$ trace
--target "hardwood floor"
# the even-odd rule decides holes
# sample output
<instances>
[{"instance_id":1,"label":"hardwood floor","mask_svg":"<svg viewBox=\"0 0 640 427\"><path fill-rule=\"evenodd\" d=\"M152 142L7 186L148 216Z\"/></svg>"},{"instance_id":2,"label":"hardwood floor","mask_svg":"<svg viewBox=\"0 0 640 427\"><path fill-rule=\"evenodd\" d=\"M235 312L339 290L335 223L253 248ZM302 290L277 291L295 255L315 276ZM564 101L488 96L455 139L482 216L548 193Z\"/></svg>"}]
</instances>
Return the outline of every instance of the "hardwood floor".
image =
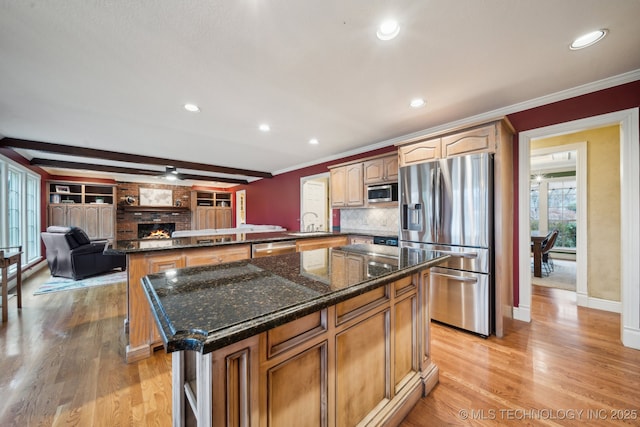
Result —
<instances>
[{"instance_id":1,"label":"hardwood floor","mask_svg":"<svg viewBox=\"0 0 640 427\"><path fill-rule=\"evenodd\" d=\"M491 337L485 340L440 325L432 325L432 352L434 360L440 369L440 382L429 396L421 400L403 422L402 427L437 425L586 425L640 425L640 351L626 348L620 342L620 318L618 314L580 307L576 305L575 293L564 290L534 286L532 300L532 324L514 321L505 339Z\"/></svg>"},{"instance_id":2,"label":"hardwood floor","mask_svg":"<svg viewBox=\"0 0 640 427\"><path fill-rule=\"evenodd\" d=\"M507 337L483 339L436 324L432 326L433 339L432 354L440 369L440 382L429 396L421 400L402 423L402 427L455 425L577 425L586 422L591 425L640 425L640 351L625 348L619 343L620 315L576 307L575 294L565 291L533 286L532 323L514 322ZM9 322L0 326L0 426L53 426L171 426L170 357L160 350L150 358L131 365L124 363L124 343L125 285L113 285L33 297L32 292L49 276L46 269L25 281L22 312L17 313L15 298L9 301ZM628 417L626 421L613 420L614 416Z\"/></svg>"}]
</instances>

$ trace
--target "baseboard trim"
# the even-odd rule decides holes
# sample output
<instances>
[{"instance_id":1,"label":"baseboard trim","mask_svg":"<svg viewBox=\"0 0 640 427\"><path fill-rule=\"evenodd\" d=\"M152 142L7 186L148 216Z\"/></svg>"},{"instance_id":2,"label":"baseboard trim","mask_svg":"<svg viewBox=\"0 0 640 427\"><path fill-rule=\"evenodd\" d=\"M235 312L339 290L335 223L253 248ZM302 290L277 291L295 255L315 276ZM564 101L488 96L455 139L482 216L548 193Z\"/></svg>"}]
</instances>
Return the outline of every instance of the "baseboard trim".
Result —
<instances>
[{"instance_id":1,"label":"baseboard trim","mask_svg":"<svg viewBox=\"0 0 640 427\"><path fill-rule=\"evenodd\" d=\"M531 321L531 314L530 307L525 306L513 307L513 319L518 320L530 323Z\"/></svg>"},{"instance_id":2,"label":"baseboard trim","mask_svg":"<svg viewBox=\"0 0 640 427\"><path fill-rule=\"evenodd\" d=\"M640 329L635 328L623 327L622 334L622 342L624 346L635 349L640 350Z\"/></svg>"},{"instance_id":3,"label":"baseboard trim","mask_svg":"<svg viewBox=\"0 0 640 427\"><path fill-rule=\"evenodd\" d=\"M590 297L586 297L586 302L584 299L585 304L581 304L579 300L578 303L579 306L611 312L617 313L621 313L621 302L602 299L598 298Z\"/></svg>"}]
</instances>

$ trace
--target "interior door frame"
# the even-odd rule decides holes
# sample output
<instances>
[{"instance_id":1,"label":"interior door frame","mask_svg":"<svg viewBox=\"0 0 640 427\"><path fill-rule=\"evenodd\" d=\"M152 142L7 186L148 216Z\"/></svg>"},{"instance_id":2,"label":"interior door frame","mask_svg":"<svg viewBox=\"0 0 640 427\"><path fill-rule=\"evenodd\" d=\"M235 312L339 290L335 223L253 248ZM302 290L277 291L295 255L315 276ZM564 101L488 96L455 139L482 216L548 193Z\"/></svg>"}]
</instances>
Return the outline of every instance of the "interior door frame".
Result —
<instances>
[{"instance_id":1,"label":"interior door frame","mask_svg":"<svg viewBox=\"0 0 640 427\"><path fill-rule=\"evenodd\" d=\"M640 349L640 283L637 279L640 275L640 225L637 220L640 216L640 129L639 108L634 108L530 130L519 133L519 152L518 156L519 176L519 227L518 231L519 243L519 306L514 308L514 319L531 322L531 287L529 259L530 247L529 214L530 207L529 192L530 167L529 162L531 140L541 138L577 132L593 128L616 124L620 125L620 154L621 216L621 248L621 340L624 346Z\"/></svg>"}]
</instances>

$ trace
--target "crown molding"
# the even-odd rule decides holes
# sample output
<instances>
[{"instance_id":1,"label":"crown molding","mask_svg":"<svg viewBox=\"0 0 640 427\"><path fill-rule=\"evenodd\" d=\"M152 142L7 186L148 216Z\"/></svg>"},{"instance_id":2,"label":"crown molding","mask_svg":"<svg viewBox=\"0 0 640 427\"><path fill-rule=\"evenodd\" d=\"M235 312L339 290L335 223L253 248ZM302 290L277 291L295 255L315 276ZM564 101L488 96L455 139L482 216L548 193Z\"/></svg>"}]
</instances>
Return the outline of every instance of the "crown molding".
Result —
<instances>
[{"instance_id":1,"label":"crown molding","mask_svg":"<svg viewBox=\"0 0 640 427\"><path fill-rule=\"evenodd\" d=\"M335 155L326 157L302 164L273 172L274 176L284 173L351 156L371 151L393 145L412 139L416 139L451 129L488 121L515 113L602 90L640 80L640 68L629 72L585 84L529 100L461 119L439 125L415 132L379 142Z\"/></svg>"}]
</instances>

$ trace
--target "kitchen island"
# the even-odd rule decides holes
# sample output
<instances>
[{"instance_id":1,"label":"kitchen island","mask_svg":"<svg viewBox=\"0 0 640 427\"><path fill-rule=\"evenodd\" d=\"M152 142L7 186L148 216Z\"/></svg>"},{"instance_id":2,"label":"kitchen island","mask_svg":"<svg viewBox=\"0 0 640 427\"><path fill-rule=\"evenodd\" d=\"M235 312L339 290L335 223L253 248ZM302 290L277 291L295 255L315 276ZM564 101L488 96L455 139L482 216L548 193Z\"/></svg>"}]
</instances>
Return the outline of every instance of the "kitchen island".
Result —
<instances>
[{"instance_id":1,"label":"kitchen island","mask_svg":"<svg viewBox=\"0 0 640 427\"><path fill-rule=\"evenodd\" d=\"M160 331L165 350L172 353L173 425L322 426L397 425L420 397L428 393L438 381L438 369L431 361L429 341L428 280L429 268L446 260L447 256L416 249L363 245L352 245L328 249L320 249L215 265L171 270L143 278L143 288Z\"/></svg>"},{"instance_id":2,"label":"kitchen island","mask_svg":"<svg viewBox=\"0 0 640 427\"><path fill-rule=\"evenodd\" d=\"M105 250L109 253L126 254L127 276L127 316L125 320L125 333L127 340L125 356L127 362L132 363L151 356L154 349L162 345L162 341L148 306L140 281L145 275L177 268L216 264L252 258L252 250L256 245L290 243L293 251L301 251L309 249L324 248L347 244L348 235L343 233L317 232L304 233L296 232L272 232L270 233L236 233L225 235L195 236L165 239L144 239L115 241Z\"/></svg>"}]
</instances>

